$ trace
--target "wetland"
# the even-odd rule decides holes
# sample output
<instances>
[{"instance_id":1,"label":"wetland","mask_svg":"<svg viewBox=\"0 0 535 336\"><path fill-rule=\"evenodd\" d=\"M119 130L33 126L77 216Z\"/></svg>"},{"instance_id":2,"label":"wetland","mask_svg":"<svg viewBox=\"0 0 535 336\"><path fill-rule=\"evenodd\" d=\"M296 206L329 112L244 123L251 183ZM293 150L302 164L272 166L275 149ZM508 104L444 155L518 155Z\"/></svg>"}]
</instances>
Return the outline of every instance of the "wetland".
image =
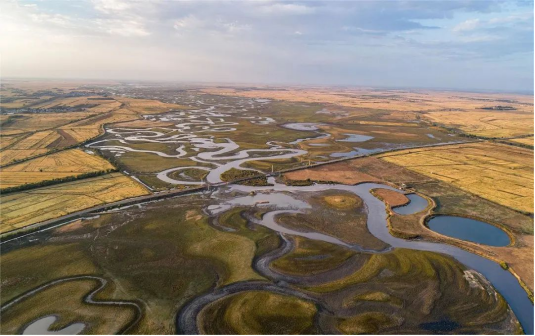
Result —
<instances>
[{"instance_id":1,"label":"wetland","mask_svg":"<svg viewBox=\"0 0 535 336\"><path fill-rule=\"evenodd\" d=\"M1 309L2 329L8 333L93 334L387 334L449 333L454 334L502 334L533 333L532 267L526 267L533 251L533 217L461 189L430 171L426 176L412 169L411 162L395 155L402 149L411 154L474 141L426 122L424 114L327 103L223 94L192 87L120 85L99 88L105 102L130 111L126 117L100 125L103 132L79 145L86 153L107 160L121 176L142 189L149 197L127 205L87 211L77 218L2 239ZM501 163L515 179L526 163ZM75 190L80 199L98 199L98 195ZM31 159L22 166L39 171L39 162ZM16 215L26 207L39 208L11 205L7 209ZM173 190L186 191L181 195L158 199ZM449 155L432 162L444 164L454 159ZM322 166L334 157L351 159ZM9 201L15 202L26 193L14 193ZM33 203L45 192L36 188ZM115 187L106 185L103 192L113 193ZM397 165L382 157L394 156ZM484 155L476 162L489 162Z\"/></svg>"}]
</instances>

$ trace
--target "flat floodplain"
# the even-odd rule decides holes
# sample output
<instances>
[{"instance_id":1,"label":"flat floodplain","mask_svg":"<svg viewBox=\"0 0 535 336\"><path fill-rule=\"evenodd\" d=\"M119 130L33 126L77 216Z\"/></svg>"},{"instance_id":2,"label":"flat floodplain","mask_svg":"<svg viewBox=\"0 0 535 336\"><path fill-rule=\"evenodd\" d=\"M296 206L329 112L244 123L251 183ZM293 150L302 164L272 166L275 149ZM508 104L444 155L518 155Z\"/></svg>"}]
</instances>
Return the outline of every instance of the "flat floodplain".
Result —
<instances>
[{"instance_id":1,"label":"flat floodplain","mask_svg":"<svg viewBox=\"0 0 535 336\"><path fill-rule=\"evenodd\" d=\"M325 88L192 87L187 85L106 83L83 86L67 83L34 84L30 81L1 87L10 99L0 106L2 171L0 182L12 188L2 195L2 274L2 326L13 333L59 327L91 334L135 333L140 334L253 334L390 333L419 334L437 331L468 334L517 333L532 330L530 296L533 291L533 219L529 210L516 211L512 205L532 203L532 152L524 141L532 141L531 127L522 124L534 109L526 96L422 91ZM494 246L430 229L430 220L442 215L477 220L507 236L504 246ZM449 112L493 117L474 120L470 129L448 122ZM473 138L480 129L502 138L487 142ZM482 194L493 192L510 203L500 203ZM437 167L432 173L418 170L420 165ZM75 213L80 216L67 223L64 215ZM348 160L316 166L337 158ZM511 116L511 124L501 122L505 115Z\"/></svg>"},{"instance_id":2,"label":"flat floodplain","mask_svg":"<svg viewBox=\"0 0 535 336\"><path fill-rule=\"evenodd\" d=\"M500 204L525 212L533 212L533 151L494 143L478 143L401 151L381 155L382 159L388 161L433 178L447 182L472 193Z\"/></svg>"},{"instance_id":3,"label":"flat floodplain","mask_svg":"<svg viewBox=\"0 0 535 336\"><path fill-rule=\"evenodd\" d=\"M52 311L68 311L79 307L79 300L62 300L63 306L58 310L59 296L47 295L50 291L64 293L65 288L71 288L70 297L78 297L88 290L80 275L89 274L111 280L98 297L102 301L136 301L144 307L142 319L133 325L132 332L141 334L182 332L231 333L264 333L276 331L280 333L319 333L327 327L340 333L381 332L394 329L409 332L422 331L422 322L441 320L445 310L462 332L490 331L494 329L516 332L518 325L504 299L456 260L443 254L402 249L388 250L384 243L367 232L365 206L361 196L338 190L278 193L275 199L260 188L254 197L238 188L232 192L222 192L215 199L195 195L149 203L123 210L101 213L99 217L80 220L37 236L40 245L17 247L1 256L4 284L3 304L29 290L57 279L73 279L71 286L56 283L49 291L32 296L33 302L46 298ZM119 317L115 323L106 323L106 316L96 311L84 313L88 331L115 333L128 317L123 307L115 305ZM43 316L42 310L36 309L21 315L14 314L24 309L16 305L4 312L3 321L14 329ZM275 228L266 226L273 213L279 213L284 225L295 234L280 235ZM282 200L290 200L303 211L297 214L291 209L280 211ZM320 234L334 242L307 238L307 232ZM279 206L269 203L255 204L250 202L252 197L271 200ZM359 252L358 246L366 247L369 252Z\"/></svg>"},{"instance_id":4,"label":"flat floodplain","mask_svg":"<svg viewBox=\"0 0 535 336\"><path fill-rule=\"evenodd\" d=\"M400 215L393 211L389 211L389 233L400 238L417 238L433 241L440 241L459 246L486 256L492 256L498 260L502 261L519 276L529 290L533 292L533 219L529 216L507 207L477 196L437 177L424 175L412 170L376 157L367 157L337 163L327 166L322 166L283 174L287 184L291 184L308 179L312 181L327 181L349 184L362 183L370 181L381 181L392 185L405 185L411 190L415 191L432 199L435 206L419 213L408 215ZM476 244L462 240L456 240L428 229L424 224L426 219L433 215L453 215L476 219L498 225L501 229L505 228L514 238L514 243L506 247L495 247ZM373 189L375 195L386 202L391 208L403 204L401 196L392 197L392 192L383 189Z\"/></svg>"}]
</instances>

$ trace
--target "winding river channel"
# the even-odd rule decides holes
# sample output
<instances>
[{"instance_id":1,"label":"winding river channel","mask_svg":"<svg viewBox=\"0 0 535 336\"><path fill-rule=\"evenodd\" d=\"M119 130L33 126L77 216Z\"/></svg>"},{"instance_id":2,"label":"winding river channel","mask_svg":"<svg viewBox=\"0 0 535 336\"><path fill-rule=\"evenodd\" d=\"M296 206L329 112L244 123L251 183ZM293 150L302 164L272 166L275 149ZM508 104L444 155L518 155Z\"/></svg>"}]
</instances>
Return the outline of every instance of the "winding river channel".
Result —
<instances>
[{"instance_id":1,"label":"winding river channel","mask_svg":"<svg viewBox=\"0 0 535 336\"><path fill-rule=\"evenodd\" d=\"M278 231L286 244L274 254L287 253L289 242L287 236L303 236L311 239L325 241L365 253L385 253L394 248L404 248L416 250L437 252L451 256L469 268L481 273L507 301L527 334L533 334L533 304L515 277L495 262L457 247L444 244L413 240L406 240L394 237L388 231L385 204L370 193L371 189L377 188L394 189L385 185L373 183L367 183L356 185L331 185L319 184L308 186L288 186L277 183L271 177L270 182L274 186L258 187L235 185L225 187L216 193L235 192L242 192L246 194L261 193L261 198L250 196L237 197L229 201L221 200L219 205L212 205L207 210L211 215L215 215L233 206L240 205L252 205L259 201L267 200L265 206L274 207L260 219L249 219L255 223ZM221 183L221 174L232 168L251 170L255 169L240 167L243 163L254 160L286 159L306 154L304 150L283 147L280 143L267 142L268 149L253 149L239 150L240 146L229 138L215 138L214 133L235 131L238 123L225 121L225 117L232 117L232 112L217 112L215 106L203 109L173 112L156 116L146 116L147 120L174 123L174 127L156 127L151 129L115 128L106 131L116 137L90 143L86 146L109 151L119 156L127 152L143 152L170 158L186 158L200 164L195 166L181 166L164 170L156 174L157 178L167 183L179 185L202 185L206 181L179 180L177 174L169 175L173 172L192 168L207 171L206 183ZM289 229L277 223L277 217L285 213L294 213L304 211L310 205L292 198L291 194L299 192L318 192L327 190L341 190L353 193L361 198L365 204L368 213L367 224L369 231L376 237L391 246L382 250L368 250L356 245L351 245L328 235L315 232L302 232ZM181 309L177 317L177 330L181 333L198 333L196 316L206 305L227 295L248 290L267 290L300 297L304 295L309 300L316 302L317 300L280 283L261 282L260 281L235 283L215 290L195 298ZM158 151L132 148L131 143L150 143L177 144L178 148L171 154ZM401 214L409 214L428 205L416 196L408 195L412 202L407 205L393 210ZM314 132L320 137L329 137L327 133L319 133L317 125L312 123L292 123L283 125L289 129ZM256 262L256 269L268 278L274 279L275 273L269 270L267 258L275 256L271 253ZM252 117L245 115L240 118L249 118L252 123L267 124L275 121L270 118ZM353 156L363 153L355 151L341 154ZM294 144L310 138L295 140Z\"/></svg>"},{"instance_id":2,"label":"winding river channel","mask_svg":"<svg viewBox=\"0 0 535 336\"><path fill-rule=\"evenodd\" d=\"M277 209L268 212L260 219L253 221L279 232L285 242L289 242L285 235L295 235L328 242L366 253L384 253L391 249L377 251L371 250L364 250L357 246L353 246L332 237L318 233L297 231L286 228L276 223L276 217L284 213L295 213L305 210L309 205L296 199L292 201L287 200L289 195L299 192L315 192L331 190L339 190L353 193L362 199L367 209L367 225L370 232L376 237L394 248L404 248L423 251L437 252L451 256L469 268L474 270L483 275L506 300L520 322L526 334L533 334L533 305L526 293L514 276L495 262L457 247L444 244L413 240L407 240L394 237L388 231L385 204L370 193L371 189L382 188L396 191L396 189L382 184L372 183L366 183L355 185L335 185L317 184L309 186L287 186L276 182L270 177L273 186L259 187L236 185L229 186L227 192L238 191L256 195L233 198L231 203L223 202L217 207L212 206L210 212L215 215L235 205L250 205L254 201L251 197L268 196L261 192L269 192L269 198L261 206L275 207ZM277 286L267 283L254 281L237 283L223 287L194 299L181 309L177 317L177 329L179 333L197 333L196 320L197 314L207 305L227 295L249 290L267 290L302 297L303 293L298 294L283 282ZM261 258L256 261L256 269L269 278L274 278L274 272L269 270L269 263L274 257L279 257L291 250L285 243L282 248ZM317 303L316 298L308 297L308 299Z\"/></svg>"}]
</instances>

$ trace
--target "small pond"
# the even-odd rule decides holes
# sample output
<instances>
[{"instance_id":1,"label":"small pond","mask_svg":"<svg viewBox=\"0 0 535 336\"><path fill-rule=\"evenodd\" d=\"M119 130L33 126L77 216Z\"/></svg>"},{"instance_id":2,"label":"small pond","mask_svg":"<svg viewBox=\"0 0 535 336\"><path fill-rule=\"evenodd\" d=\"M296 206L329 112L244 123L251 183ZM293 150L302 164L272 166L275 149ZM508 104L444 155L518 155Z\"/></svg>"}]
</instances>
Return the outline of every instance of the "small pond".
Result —
<instances>
[{"instance_id":1,"label":"small pond","mask_svg":"<svg viewBox=\"0 0 535 336\"><path fill-rule=\"evenodd\" d=\"M406 196L410 202L405 205L394 207L392 210L396 213L402 215L408 215L417 213L425 210L429 202L424 198L416 194L407 194Z\"/></svg>"},{"instance_id":2,"label":"small pond","mask_svg":"<svg viewBox=\"0 0 535 336\"><path fill-rule=\"evenodd\" d=\"M338 140L336 141L343 142L363 142L374 138L373 136L361 135L362 134L345 133L344 135L348 136L347 137L347 138Z\"/></svg>"},{"instance_id":3,"label":"small pond","mask_svg":"<svg viewBox=\"0 0 535 336\"><path fill-rule=\"evenodd\" d=\"M301 131L316 131L320 128L316 127L322 124L314 123L288 123L281 126L288 129L289 129Z\"/></svg>"},{"instance_id":4,"label":"small pond","mask_svg":"<svg viewBox=\"0 0 535 336\"><path fill-rule=\"evenodd\" d=\"M24 335L71 335L78 334L83 331L85 327L85 323L74 323L67 326L62 329L53 331L49 330L50 326L57 320L57 316L51 315L39 319L33 322L26 327L23 332Z\"/></svg>"},{"instance_id":5,"label":"small pond","mask_svg":"<svg viewBox=\"0 0 535 336\"><path fill-rule=\"evenodd\" d=\"M436 216L429 220L427 224L430 229L441 234L452 237L464 240L492 246L506 246L510 244L510 238L504 231L493 225L473 219L453 216Z\"/></svg>"}]
</instances>

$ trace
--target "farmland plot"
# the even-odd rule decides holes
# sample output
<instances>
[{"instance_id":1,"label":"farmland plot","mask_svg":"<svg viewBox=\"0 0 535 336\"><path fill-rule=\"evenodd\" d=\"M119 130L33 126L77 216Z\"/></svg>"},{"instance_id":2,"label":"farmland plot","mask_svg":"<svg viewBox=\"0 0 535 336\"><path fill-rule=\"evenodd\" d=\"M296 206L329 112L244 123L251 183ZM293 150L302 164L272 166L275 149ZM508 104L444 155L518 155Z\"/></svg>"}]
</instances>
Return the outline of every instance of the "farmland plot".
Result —
<instances>
[{"instance_id":1,"label":"farmland plot","mask_svg":"<svg viewBox=\"0 0 535 336\"><path fill-rule=\"evenodd\" d=\"M0 196L2 219L0 226L0 233L2 233L42 221L58 217L87 208L128 198L148 194L147 190L133 180L119 173L114 173L98 177L41 188L26 192L21 192Z\"/></svg>"},{"instance_id":2,"label":"farmland plot","mask_svg":"<svg viewBox=\"0 0 535 336\"><path fill-rule=\"evenodd\" d=\"M533 151L509 146L491 143L480 143L478 144L469 144L401 151L382 155L382 159L410 169L430 177L450 183L460 188L500 204L519 210L533 213Z\"/></svg>"}]
</instances>

